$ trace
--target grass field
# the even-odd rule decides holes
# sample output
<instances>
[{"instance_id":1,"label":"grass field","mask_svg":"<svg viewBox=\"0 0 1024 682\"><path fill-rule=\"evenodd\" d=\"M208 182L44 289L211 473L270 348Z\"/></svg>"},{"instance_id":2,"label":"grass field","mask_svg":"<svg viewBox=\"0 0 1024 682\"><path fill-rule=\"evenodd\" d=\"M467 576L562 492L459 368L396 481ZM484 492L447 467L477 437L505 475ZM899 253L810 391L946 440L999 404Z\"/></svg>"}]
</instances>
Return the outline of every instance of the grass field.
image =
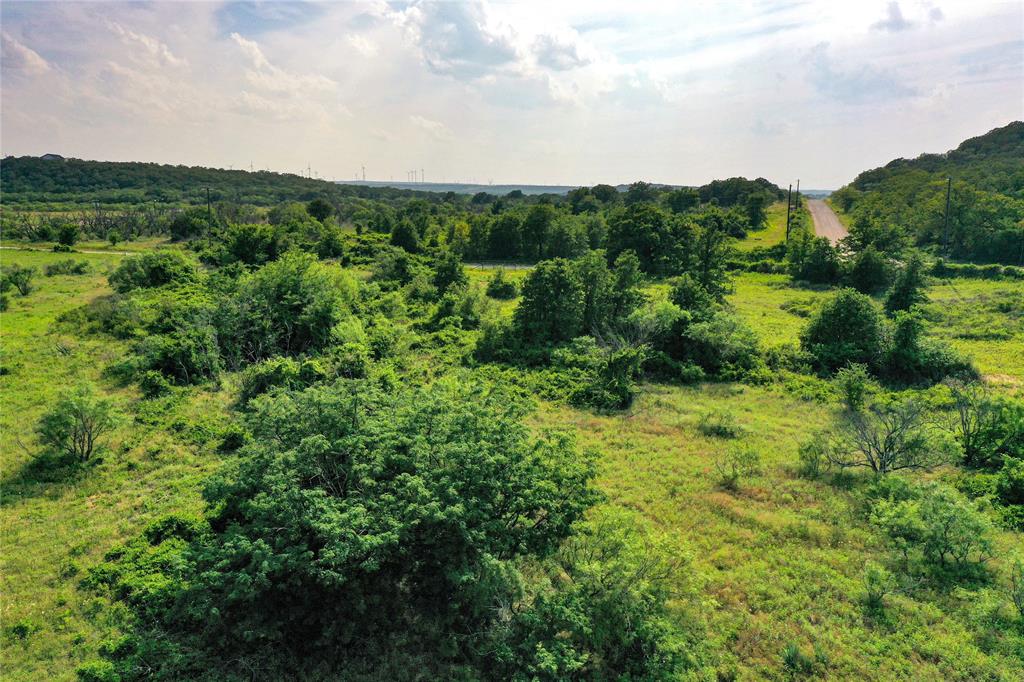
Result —
<instances>
[{"instance_id":1,"label":"grass field","mask_svg":"<svg viewBox=\"0 0 1024 682\"><path fill-rule=\"evenodd\" d=\"M674 603L676 618L708 634L695 653L708 679L792 679L782 657L790 644L818 662L821 678L871 680L1024 680L1024 653L996 629L989 588L940 591L909 581L890 597L887 619L868 617L863 606L863 570L867 561L888 562L892 555L869 529L856 493L868 478L859 475L810 481L795 475L796 448L812 427L824 423L835 405L795 398L780 387L719 384L688 387L651 384L627 413L603 414L545 403L534 418L536 425L567 427L599 455L599 485L610 503L633 511L678 541L690 589ZM118 632L123 612L78 587L79 579L116 543L136 536L145 524L168 511L199 510L201 483L225 461L214 446L236 393L234 377L228 376L221 389L178 389L168 398L140 402L134 387L121 387L102 370L125 354L126 344L79 333L58 321L61 314L109 293L104 272L122 258L114 254L72 254L94 266L89 276L37 277L37 290L23 298L16 295L1 320L4 409L1 414L0 588L3 592L0 668L7 680L73 680L76 665L93 656L100 641ZM928 314L934 332L973 356L986 373L1004 375L1011 384L1024 376L1024 340L1019 306L1024 284L958 279L931 287ZM80 379L91 379L119 401L124 419L99 463L75 474L40 468L31 429L48 402ZM787 276L747 273L736 276L730 302L768 346L795 342L810 313L830 292L791 286ZM704 413L732 415L742 435L762 453L762 469L731 492L719 487L713 461L732 441L701 435L696 424ZM0 262L41 267L70 255L4 250ZM994 569L1000 568L1021 535L1002 531L998 536ZM470 280L484 284L495 268L470 267ZM526 272L509 270L506 274L520 280Z\"/></svg>"},{"instance_id":2,"label":"grass field","mask_svg":"<svg viewBox=\"0 0 1024 682\"><path fill-rule=\"evenodd\" d=\"M5 680L73 680L76 665L94 655L99 642L116 630L119 613L77 587L82 574L118 542L134 537L149 521L173 510L199 510L201 484L220 463L211 434L225 415L231 392L188 391L155 402L139 403L133 389L122 388L104 377L103 369L123 356L127 347L108 338L80 335L58 323L59 315L107 293L105 271L121 258L104 254L67 254L3 250L0 263L39 267L70 257L91 263L92 275L36 277L37 289L25 297L12 296L10 309L0 316L3 354L0 390L5 404L0 413L0 547L0 589L3 595L0 618L3 628L0 665ZM123 420L97 463L81 471L54 470L39 458L32 428L48 403L62 390L82 380L94 381L119 402Z\"/></svg>"},{"instance_id":3,"label":"grass field","mask_svg":"<svg viewBox=\"0 0 1024 682\"><path fill-rule=\"evenodd\" d=\"M769 247L785 240L786 214L785 202L777 202L768 207L768 226L763 230L749 232L746 238L737 242L737 248L741 251L748 251L758 247Z\"/></svg>"}]
</instances>

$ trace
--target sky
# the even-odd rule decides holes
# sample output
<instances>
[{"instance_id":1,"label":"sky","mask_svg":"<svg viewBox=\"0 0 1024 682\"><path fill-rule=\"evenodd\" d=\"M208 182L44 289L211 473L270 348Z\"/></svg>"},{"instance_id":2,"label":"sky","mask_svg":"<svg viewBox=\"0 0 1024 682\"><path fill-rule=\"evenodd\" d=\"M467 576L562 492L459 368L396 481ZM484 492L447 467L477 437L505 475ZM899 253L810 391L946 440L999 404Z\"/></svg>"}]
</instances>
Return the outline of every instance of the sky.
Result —
<instances>
[{"instance_id":1,"label":"sky","mask_svg":"<svg viewBox=\"0 0 1024 682\"><path fill-rule=\"evenodd\" d=\"M0 2L0 155L57 154L77 158L303 172L330 179L366 179L405 181L413 168L427 181L582 185L644 181L695 185L730 176L765 177L783 186L800 178L803 188L833 189L894 158L948 150L963 140L1024 117L1024 2L885 1L647 2L640 0L546 0L542 2L330 2L326 3L76 2Z\"/></svg>"}]
</instances>

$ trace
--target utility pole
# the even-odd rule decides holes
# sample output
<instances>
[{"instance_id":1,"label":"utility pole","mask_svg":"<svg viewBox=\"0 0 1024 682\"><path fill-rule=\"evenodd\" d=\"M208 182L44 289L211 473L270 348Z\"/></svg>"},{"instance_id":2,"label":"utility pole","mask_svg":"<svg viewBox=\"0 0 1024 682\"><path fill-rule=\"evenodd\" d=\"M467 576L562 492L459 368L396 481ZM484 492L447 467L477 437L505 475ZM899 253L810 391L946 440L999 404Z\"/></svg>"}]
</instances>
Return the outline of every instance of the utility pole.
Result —
<instances>
[{"instance_id":1,"label":"utility pole","mask_svg":"<svg viewBox=\"0 0 1024 682\"><path fill-rule=\"evenodd\" d=\"M949 216L951 193L951 177L947 177L947 187L944 217L944 252L948 257L949 251Z\"/></svg>"},{"instance_id":2,"label":"utility pole","mask_svg":"<svg viewBox=\"0 0 1024 682\"><path fill-rule=\"evenodd\" d=\"M212 209L211 204L210 191L209 187L206 187L206 193L208 213L208 220L212 220Z\"/></svg>"},{"instance_id":3,"label":"utility pole","mask_svg":"<svg viewBox=\"0 0 1024 682\"><path fill-rule=\"evenodd\" d=\"M425 182L425 170L421 168L420 171L420 181L421 183Z\"/></svg>"},{"instance_id":4,"label":"utility pole","mask_svg":"<svg viewBox=\"0 0 1024 682\"><path fill-rule=\"evenodd\" d=\"M365 182L366 179L365 166L364 164L361 168L362 172L362 180Z\"/></svg>"},{"instance_id":5,"label":"utility pole","mask_svg":"<svg viewBox=\"0 0 1024 682\"><path fill-rule=\"evenodd\" d=\"M801 199L800 192L800 179L797 180L796 195L796 200L795 207L799 208Z\"/></svg>"},{"instance_id":6,"label":"utility pole","mask_svg":"<svg viewBox=\"0 0 1024 682\"><path fill-rule=\"evenodd\" d=\"M787 205L786 228L786 241L789 242L790 231L791 209L792 187L792 182L789 186L787 197Z\"/></svg>"}]
</instances>

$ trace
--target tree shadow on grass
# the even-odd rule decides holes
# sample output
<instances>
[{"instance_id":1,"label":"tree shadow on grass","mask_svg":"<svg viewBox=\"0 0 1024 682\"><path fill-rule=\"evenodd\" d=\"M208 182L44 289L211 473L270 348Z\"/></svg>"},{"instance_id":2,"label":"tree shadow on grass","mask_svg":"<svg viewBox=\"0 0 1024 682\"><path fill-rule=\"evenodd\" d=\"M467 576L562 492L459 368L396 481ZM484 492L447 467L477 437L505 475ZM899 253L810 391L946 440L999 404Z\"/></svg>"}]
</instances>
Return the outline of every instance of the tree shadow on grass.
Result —
<instances>
[{"instance_id":1,"label":"tree shadow on grass","mask_svg":"<svg viewBox=\"0 0 1024 682\"><path fill-rule=\"evenodd\" d=\"M28 498L46 497L54 499L61 495L67 485L72 485L80 481L91 469L102 461L102 457L96 457L85 463L80 462L64 453L49 450L45 450L24 463L21 467L0 479L0 507L6 507Z\"/></svg>"}]
</instances>

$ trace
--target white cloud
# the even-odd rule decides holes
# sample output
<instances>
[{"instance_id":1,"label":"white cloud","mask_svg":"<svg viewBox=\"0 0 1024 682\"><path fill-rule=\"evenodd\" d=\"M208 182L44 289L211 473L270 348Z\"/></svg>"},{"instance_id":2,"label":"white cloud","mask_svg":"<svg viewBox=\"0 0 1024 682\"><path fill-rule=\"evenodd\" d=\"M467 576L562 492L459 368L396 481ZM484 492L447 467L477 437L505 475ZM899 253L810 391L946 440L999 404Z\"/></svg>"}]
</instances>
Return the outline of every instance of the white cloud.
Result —
<instances>
[{"instance_id":1,"label":"white cloud","mask_svg":"<svg viewBox=\"0 0 1024 682\"><path fill-rule=\"evenodd\" d=\"M414 126L436 140L441 141L446 141L454 139L454 135L450 129L444 124L438 121L432 120L422 116L416 115L412 115L408 118Z\"/></svg>"},{"instance_id":2,"label":"white cloud","mask_svg":"<svg viewBox=\"0 0 1024 682\"><path fill-rule=\"evenodd\" d=\"M755 3L664 3L657 0L568 0L544 4L496 2L446 3L369 1L357 3L224 5L157 1L145 3L25 3L3 11L3 99L0 105L3 153L56 153L84 157L200 164L269 167L293 172L309 163L324 176L351 177L365 163L368 177L399 179L406 168L425 168L431 178L577 183L652 180L693 184L728 175L762 175L781 182L799 171L805 185L834 186L889 158L945 149L1020 115L1023 8L1018 3L905 0L892 8L885 0L863 3L773 0Z\"/></svg>"},{"instance_id":3,"label":"white cloud","mask_svg":"<svg viewBox=\"0 0 1024 682\"><path fill-rule=\"evenodd\" d=\"M50 64L36 52L4 31L1 36L2 50L2 61L4 72L29 76L37 76L50 71Z\"/></svg>"}]
</instances>

